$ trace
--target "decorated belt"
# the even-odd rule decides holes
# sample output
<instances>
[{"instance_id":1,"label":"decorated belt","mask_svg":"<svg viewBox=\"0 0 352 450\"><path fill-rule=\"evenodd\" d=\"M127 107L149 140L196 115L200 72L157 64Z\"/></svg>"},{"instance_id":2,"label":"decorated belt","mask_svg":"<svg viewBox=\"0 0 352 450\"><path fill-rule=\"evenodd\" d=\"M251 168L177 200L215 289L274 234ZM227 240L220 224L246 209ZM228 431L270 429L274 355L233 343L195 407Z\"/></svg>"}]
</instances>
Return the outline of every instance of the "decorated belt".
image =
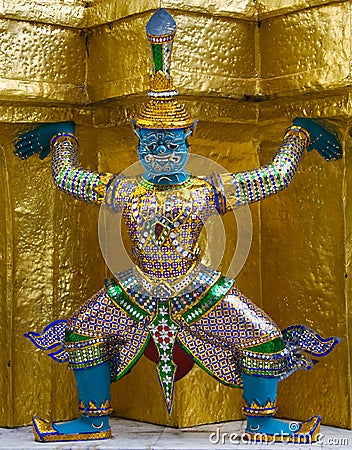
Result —
<instances>
[{"instance_id":1,"label":"decorated belt","mask_svg":"<svg viewBox=\"0 0 352 450\"><path fill-rule=\"evenodd\" d=\"M210 311L226 294L233 285L235 281L222 276L206 292L203 296L197 299L184 309L173 315L176 320L182 320L189 325L195 322ZM142 321L147 317L153 317L157 312L157 307L151 311L146 310L137 303L114 278L105 279L105 286L108 293L113 302L117 305L130 317L138 322ZM157 306L159 302L161 300L165 303L171 302L176 305L182 304L182 297L177 296L167 299L163 299L151 297L151 303Z\"/></svg>"}]
</instances>

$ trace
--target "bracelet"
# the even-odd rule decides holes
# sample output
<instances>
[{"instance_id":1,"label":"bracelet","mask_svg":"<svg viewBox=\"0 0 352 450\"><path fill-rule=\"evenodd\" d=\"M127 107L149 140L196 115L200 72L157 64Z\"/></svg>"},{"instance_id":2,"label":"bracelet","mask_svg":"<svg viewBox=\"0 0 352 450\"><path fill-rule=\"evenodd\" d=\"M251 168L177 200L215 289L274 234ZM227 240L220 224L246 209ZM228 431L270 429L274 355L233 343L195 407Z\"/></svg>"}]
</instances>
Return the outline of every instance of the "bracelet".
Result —
<instances>
[{"instance_id":1,"label":"bracelet","mask_svg":"<svg viewBox=\"0 0 352 450\"><path fill-rule=\"evenodd\" d=\"M305 146L309 146L311 144L310 140L310 136L307 130L304 128L300 126L296 125L292 125L285 131L284 138L288 137L287 136L291 131L303 134L307 141Z\"/></svg>"},{"instance_id":2,"label":"bracelet","mask_svg":"<svg viewBox=\"0 0 352 450\"><path fill-rule=\"evenodd\" d=\"M67 132L59 132L52 137L50 141L50 146L51 148L55 145L56 141L60 138L66 137L71 139L75 141L75 142L78 147L78 141L76 137L71 133Z\"/></svg>"}]
</instances>

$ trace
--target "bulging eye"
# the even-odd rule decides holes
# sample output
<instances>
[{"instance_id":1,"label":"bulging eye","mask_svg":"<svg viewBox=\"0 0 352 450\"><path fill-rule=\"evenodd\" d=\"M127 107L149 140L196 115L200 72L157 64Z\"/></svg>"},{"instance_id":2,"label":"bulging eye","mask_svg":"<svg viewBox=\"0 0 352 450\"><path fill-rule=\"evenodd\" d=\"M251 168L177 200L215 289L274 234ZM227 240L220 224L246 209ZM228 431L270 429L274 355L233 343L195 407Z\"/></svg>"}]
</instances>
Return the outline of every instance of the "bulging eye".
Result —
<instances>
[{"instance_id":1,"label":"bulging eye","mask_svg":"<svg viewBox=\"0 0 352 450\"><path fill-rule=\"evenodd\" d=\"M156 149L157 145L156 143L150 143L152 144L148 144L146 147L148 151L152 151Z\"/></svg>"},{"instance_id":2,"label":"bulging eye","mask_svg":"<svg viewBox=\"0 0 352 450\"><path fill-rule=\"evenodd\" d=\"M168 143L170 144L167 144L168 149L171 150L176 150L179 146L179 145L172 143Z\"/></svg>"}]
</instances>

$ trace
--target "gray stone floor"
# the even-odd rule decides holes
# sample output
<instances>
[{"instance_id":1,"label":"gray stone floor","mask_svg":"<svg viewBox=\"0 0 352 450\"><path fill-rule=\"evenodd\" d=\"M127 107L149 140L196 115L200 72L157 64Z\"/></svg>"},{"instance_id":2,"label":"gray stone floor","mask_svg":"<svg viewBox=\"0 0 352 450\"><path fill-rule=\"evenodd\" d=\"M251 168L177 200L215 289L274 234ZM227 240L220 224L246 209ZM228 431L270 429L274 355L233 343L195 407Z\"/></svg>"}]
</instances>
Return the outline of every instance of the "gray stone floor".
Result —
<instances>
[{"instance_id":1,"label":"gray stone floor","mask_svg":"<svg viewBox=\"0 0 352 450\"><path fill-rule=\"evenodd\" d=\"M206 425L183 429L176 429L123 419L112 419L113 438L105 441L92 441L85 443L51 443L45 444L33 442L32 427L24 427L13 429L6 429L0 428L0 450L6 450L14 449L19 450L45 449L76 450L207 450L228 450L233 449L244 450L252 447L256 450L264 449L285 450L293 449L316 450L321 449L341 450L352 449L352 431L332 427L322 426L320 442L310 445L286 444L261 444L247 443L240 438L244 430L244 423L240 421Z\"/></svg>"}]
</instances>

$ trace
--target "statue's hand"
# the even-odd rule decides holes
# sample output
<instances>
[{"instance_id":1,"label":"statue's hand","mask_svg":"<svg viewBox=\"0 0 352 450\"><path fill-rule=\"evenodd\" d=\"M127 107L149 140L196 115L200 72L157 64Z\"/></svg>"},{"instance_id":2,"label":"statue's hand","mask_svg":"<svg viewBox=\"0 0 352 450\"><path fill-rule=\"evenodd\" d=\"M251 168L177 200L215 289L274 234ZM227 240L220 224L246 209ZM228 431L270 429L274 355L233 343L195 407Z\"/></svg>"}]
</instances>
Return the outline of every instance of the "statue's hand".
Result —
<instances>
[{"instance_id":1,"label":"statue's hand","mask_svg":"<svg viewBox=\"0 0 352 450\"><path fill-rule=\"evenodd\" d=\"M338 159L342 157L342 148L340 143L334 135L329 132L324 128L311 119L298 117L294 119L293 123L294 125L302 127L307 130L310 136L310 145L306 147L308 151L316 149L323 158L328 161Z\"/></svg>"},{"instance_id":2,"label":"statue's hand","mask_svg":"<svg viewBox=\"0 0 352 450\"><path fill-rule=\"evenodd\" d=\"M73 134L75 131L75 126L73 122L60 122L58 123L42 124L31 130L20 135L15 145L15 155L21 157L22 159L26 159L36 153L39 153L39 157L42 161L50 152L50 139L56 134L62 132L68 132Z\"/></svg>"}]
</instances>

